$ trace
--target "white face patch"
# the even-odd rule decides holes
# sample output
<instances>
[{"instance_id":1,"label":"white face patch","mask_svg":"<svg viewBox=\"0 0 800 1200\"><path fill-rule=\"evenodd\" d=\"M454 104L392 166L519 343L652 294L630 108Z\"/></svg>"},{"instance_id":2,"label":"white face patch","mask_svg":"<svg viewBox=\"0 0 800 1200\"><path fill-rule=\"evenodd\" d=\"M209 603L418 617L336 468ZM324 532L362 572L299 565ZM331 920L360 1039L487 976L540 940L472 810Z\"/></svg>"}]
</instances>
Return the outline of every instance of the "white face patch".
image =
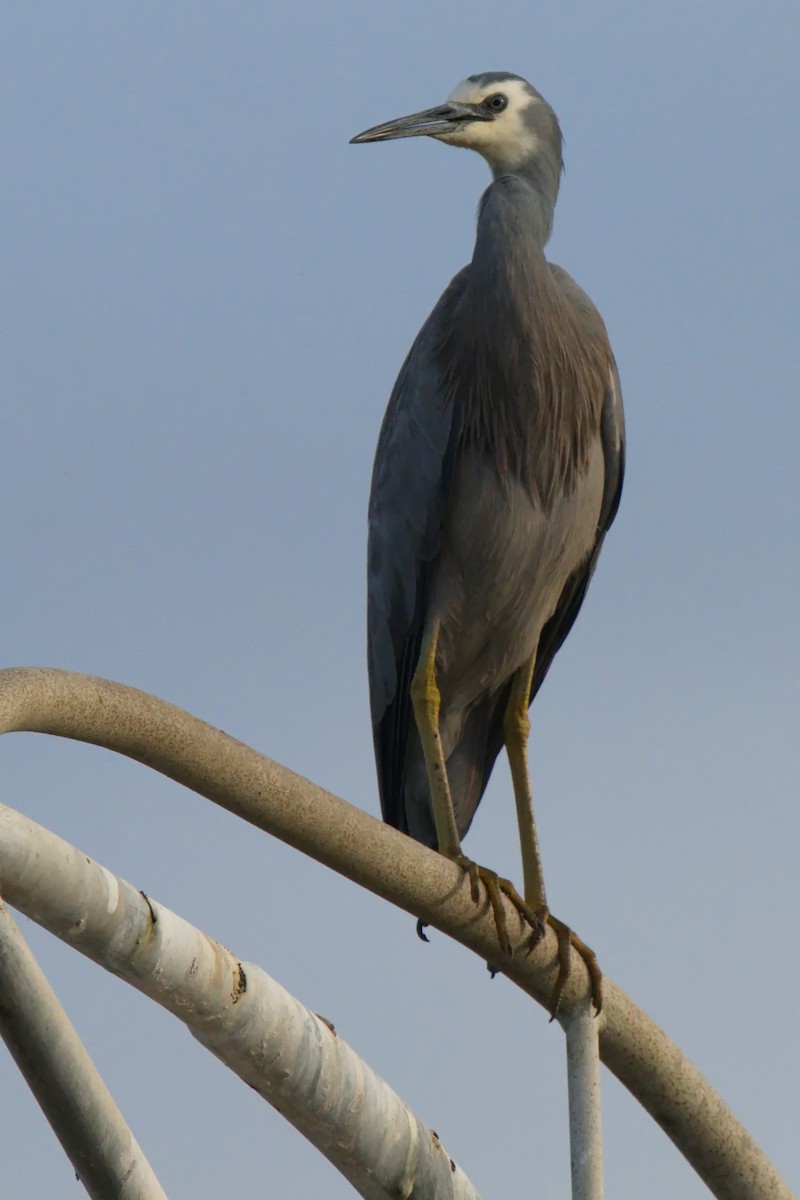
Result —
<instances>
[{"instance_id":1,"label":"white face patch","mask_svg":"<svg viewBox=\"0 0 800 1200\"><path fill-rule=\"evenodd\" d=\"M479 85L469 80L461 82L446 98L452 103L479 104L489 96L500 93L508 98L508 107L490 121L475 120L444 134L433 136L445 143L472 149L479 153L493 166L515 167L535 154L538 148L538 139L525 124L521 113L532 103L537 103L521 80L509 79L489 85Z\"/></svg>"}]
</instances>

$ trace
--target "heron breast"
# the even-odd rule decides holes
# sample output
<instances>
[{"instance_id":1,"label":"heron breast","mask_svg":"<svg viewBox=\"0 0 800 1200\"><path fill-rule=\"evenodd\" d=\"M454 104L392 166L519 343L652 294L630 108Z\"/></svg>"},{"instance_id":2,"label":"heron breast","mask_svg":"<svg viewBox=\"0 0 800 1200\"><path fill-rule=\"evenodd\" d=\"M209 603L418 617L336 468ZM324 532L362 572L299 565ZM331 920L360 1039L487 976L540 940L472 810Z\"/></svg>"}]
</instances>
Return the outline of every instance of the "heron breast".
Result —
<instances>
[{"instance_id":1,"label":"heron breast","mask_svg":"<svg viewBox=\"0 0 800 1200\"><path fill-rule=\"evenodd\" d=\"M432 614L441 621L437 672L443 702L457 709L467 707L486 692L496 692L535 650L542 627L553 614L568 578L584 562L594 546L602 500L604 468L600 439L589 453L586 469L568 493L558 493L545 512L522 483L514 479L501 482L492 463L478 452L466 452L455 469L453 491L443 531L442 550L434 570Z\"/></svg>"}]
</instances>

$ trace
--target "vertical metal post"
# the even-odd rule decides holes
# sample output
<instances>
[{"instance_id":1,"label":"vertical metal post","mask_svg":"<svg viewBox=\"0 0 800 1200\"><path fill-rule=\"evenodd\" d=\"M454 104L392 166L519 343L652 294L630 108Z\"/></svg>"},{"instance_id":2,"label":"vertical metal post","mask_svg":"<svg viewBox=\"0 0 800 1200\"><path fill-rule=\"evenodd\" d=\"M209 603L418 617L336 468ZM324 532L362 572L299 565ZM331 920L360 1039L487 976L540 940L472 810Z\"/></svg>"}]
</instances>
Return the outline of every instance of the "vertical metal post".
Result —
<instances>
[{"instance_id":1,"label":"vertical metal post","mask_svg":"<svg viewBox=\"0 0 800 1200\"><path fill-rule=\"evenodd\" d=\"M598 1026L599 1022L593 1013L591 1003L587 1001L562 1018L562 1023L566 1036L572 1188L572 1200L603 1200L604 1195Z\"/></svg>"}]
</instances>

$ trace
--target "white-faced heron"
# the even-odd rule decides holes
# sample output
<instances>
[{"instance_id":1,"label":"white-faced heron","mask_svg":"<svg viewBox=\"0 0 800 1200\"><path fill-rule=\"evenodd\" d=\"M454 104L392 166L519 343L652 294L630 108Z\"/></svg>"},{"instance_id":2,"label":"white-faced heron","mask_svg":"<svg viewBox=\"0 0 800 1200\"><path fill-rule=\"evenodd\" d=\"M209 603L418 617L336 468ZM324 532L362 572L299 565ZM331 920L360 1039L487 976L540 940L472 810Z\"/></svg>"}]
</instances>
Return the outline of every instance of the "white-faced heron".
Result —
<instances>
[{"instance_id":1,"label":"white-faced heron","mask_svg":"<svg viewBox=\"0 0 800 1200\"><path fill-rule=\"evenodd\" d=\"M377 444L369 511L368 588L368 648L372 720L383 816L387 822L465 867L476 902L481 880L487 888L503 950L512 953L500 892L509 897L533 931L529 944L535 944L548 922L558 934L560 970L551 1005L556 1010L569 969L570 944L582 955L591 975L595 1006L601 1007L600 974L593 952L547 909L527 761L528 710L581 607L604 537L617 511L623 479L624 429L619 379L603 321L590 299L566 272L545 258L562 168L562 138L555 112L531 85L514 74L494 72L470 76L438 107L374 127L351 139L360 143L423 135L480 152L492 169L493 180L481 199L473 260L453 279L418 335L396 381ZM524 900L510 883L465 857L460 848L504 743L510 763L522 851Z\"/></svg>"}]
</instances>

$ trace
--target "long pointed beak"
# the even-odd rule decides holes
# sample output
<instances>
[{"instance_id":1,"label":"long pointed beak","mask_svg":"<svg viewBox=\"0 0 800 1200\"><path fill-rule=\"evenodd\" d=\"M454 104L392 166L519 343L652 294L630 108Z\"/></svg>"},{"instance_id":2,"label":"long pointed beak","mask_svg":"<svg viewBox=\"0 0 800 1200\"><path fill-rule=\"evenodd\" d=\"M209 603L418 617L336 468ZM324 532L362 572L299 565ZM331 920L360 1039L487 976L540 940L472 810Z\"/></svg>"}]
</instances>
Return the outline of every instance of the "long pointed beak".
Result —
<instances>
[{"instance_id":1,"label":"long pointed beak","mask_svg":"<svg viewBox=\"0 0 800 1200\"><path fill-rule=\"evenodd\" d=\"M455 126L466 120L481 119L480 111L470 105L454 103L447 103L442 105L381 124L366 130L351 139L350 144L373 142L418 136L434 136L451 132Z\"/></svg>"}]
</instances>

